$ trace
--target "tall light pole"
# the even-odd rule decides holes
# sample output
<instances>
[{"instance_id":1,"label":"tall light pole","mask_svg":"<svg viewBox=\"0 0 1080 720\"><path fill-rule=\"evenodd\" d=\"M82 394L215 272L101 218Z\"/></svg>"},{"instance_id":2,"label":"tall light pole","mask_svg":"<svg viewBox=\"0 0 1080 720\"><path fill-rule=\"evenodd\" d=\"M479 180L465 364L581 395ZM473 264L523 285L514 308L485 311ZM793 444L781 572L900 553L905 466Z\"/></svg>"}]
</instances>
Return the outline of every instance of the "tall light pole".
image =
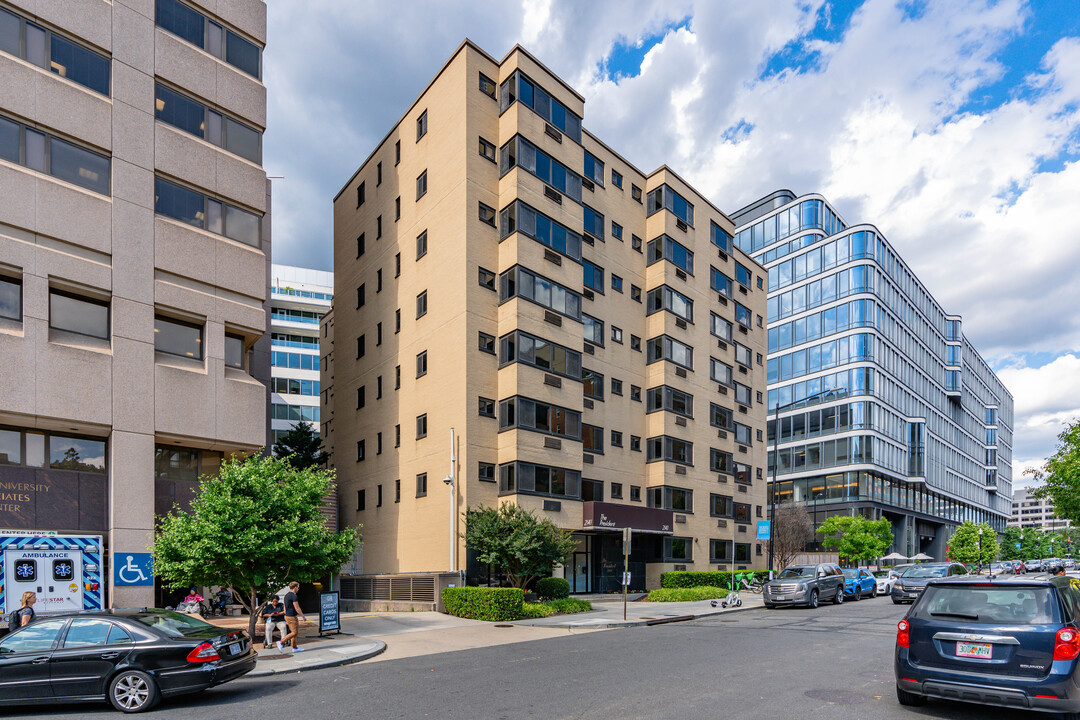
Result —
<instances>
[{"instance_id":1,"label":"tall light pole","mask_svg":"<svg viewBox=\"0 0 1080 720\"><path fill-rule=\"evenodd\" d=\"M773 468L771 485L768 489L769 495L769 566L770 580L774 569L775 505L777 490L777 477L779 460L778 447L780 436L779 412L814 399L827 395L832 391L823 391L809 396L801 400L783 405L779 405L779 392L777 392L777 403L774 407ZM816 523L816 497L815 499L815 525Z\"/></svg>"}]
</instances>

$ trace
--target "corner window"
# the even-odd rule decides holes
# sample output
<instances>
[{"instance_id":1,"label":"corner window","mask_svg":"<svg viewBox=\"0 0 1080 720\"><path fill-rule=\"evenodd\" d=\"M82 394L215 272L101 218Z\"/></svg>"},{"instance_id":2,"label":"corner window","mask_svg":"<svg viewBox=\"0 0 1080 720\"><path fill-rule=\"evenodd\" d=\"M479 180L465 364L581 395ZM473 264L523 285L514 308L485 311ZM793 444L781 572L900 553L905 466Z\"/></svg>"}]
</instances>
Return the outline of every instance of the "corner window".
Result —
<instances>
[{"instance_id":1,"label":"corner window","mask_svg":"<svg viewBox=\"0 0 1080 720\"><path fill-rule=\"evenodd\" d=\"M0 116L0 158L13 162L104 195L110 195L110 158Z\"/></svg>"},{"instance_id":2,"label":"corner window","mask_svg":"<svg viewBox=\"0 0 1080 720\"><path fill-rule=\"evenodd\" d=\"M260 77L261 51L259 47L204 16L192 8L175 0L156 0L156 25L201 48L218 58L257 79Z\"/></svg>"},{"instance_id":3,"label":"corner window","mask_svg":"<svg viewBox=\"0 0 1080 720\"><path fill-rule=\"evenodd\" d=\"M479 90L494 100L497 99L497 87L495 81L485 75L481 72L479 75Z\"/></svg>"},{"instance_id":4,"label":"corner window","mask_svg":"<svg viewBox=\"0 0 1080 720\"><path fill-rule=\"evenodd\" d=\"M483 138L484 137L479 137L479 154L493 163L496 163L496 146Z\"/></svg>"},{"instance_id":5,"label":"corner window","mask_svg":"<svg viewBox=\"0 0 1080 720\"><path fill-rule=\"evenodd\" d=\"M110 64L109 59L67 38L40 27L13 13L0 9L0 50L47 69L51 72L106 96L110 96Z\"/></svg>"},{"instance_id":6,"label":"corner window","mask_svg":"<svg viewBox=\"0 0 1080 720\"><path fill-rule=\"evenodd\" d=\"M255 247L259 246L261 229L261 216L224 203L195 191L159 178L155 178L155 212L159 214Z\"/></svg>"},{"instance_id":7,"label":"corner window","mask_svg":"<svg viewBox=\"0 0 1080 720\"><path fill-rule=\"evenodd\" d=\"M425 110L416 121L416 140L419 141L427 133L428 127L428 122L427 111Z\"/></svg>"},{"instance_id":8,"label":"corner window","mask_svg":"<svg viewBox=\"0 0 1080 720\"><path fill-rule=\"evenodd\" d=\"M480 221L493 227L496 227L496 213L494 209L481 202L478 204L479 210L479 217Z\"/></svg>"},{"instance_id":9,"label":"corner window","mask_svg":"<svg viewBox=\"0 0 1080 720\"><path fill-rule=\"evenodd\" d=\"M416 199L418 200L426 194L427 190L427 172L425 169L418 177L416 181Z\"/></svg>"},{"instance_id":10,"label":"corner window","mask_svg":"<svg viewBox=\"0 0 1080 720\"><path fill-rule=\"evenodd\" d=\"M203 326L156 315L155 320L154 334L156 351L199 360L203 360Z\"/></svg>"},{"instance_id":11,"label":"corner window","mask_svg":"<svg viewBox=\"0 0 1080 720\"><path fill-rule=\"evenodd\" d=\"M110 335L109 302L84 297L58 290L50 290L50 308L49 325L51 329L59 330L108 340Z\"/></svg>"},{"instance_id":12,"label":"corner window","mask_svg":"<svg viewBox=\"0 0 1080 720\"><path fill-rule=\"evenodd\" d=\"M261 132L160 84L156 84L155 117L165 123L208 141L230 152L256 163L261 163Z\"/></svg>"}]
</instances>

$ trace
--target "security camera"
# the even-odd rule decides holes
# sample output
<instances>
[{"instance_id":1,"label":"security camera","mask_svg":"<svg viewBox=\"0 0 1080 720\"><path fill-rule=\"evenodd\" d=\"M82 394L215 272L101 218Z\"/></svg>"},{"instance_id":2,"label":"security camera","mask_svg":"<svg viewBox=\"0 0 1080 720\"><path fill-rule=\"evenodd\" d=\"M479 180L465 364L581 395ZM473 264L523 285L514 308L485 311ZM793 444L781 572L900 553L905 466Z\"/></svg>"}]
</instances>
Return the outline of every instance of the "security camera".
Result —
<instances>
[{"instance_id":1,"label":"security camera","mask_svg":"<svg viewBox=\"0 0 1080 720\"><path fill-rule=\"evenodd\" d=\"M445 484L449 485L453 484L453 480L454 481L452 477L448 475L442 480Z\"/></svg>"}]
</instances>

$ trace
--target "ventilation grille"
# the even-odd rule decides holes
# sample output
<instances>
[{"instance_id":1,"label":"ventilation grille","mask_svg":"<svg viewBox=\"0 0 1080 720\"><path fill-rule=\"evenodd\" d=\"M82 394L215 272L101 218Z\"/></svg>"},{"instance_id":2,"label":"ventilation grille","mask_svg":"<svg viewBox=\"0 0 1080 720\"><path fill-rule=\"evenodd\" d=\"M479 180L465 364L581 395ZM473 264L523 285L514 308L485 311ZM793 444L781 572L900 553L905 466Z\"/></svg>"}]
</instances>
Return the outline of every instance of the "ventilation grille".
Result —
<instances>
[{"instance_id":1,"label":"ventilation grille","mask_svg":"<svg viewBox=\"0 0 1080 720\"><path fill-rule=\"evenodd\" d=\"M545 124L545 134L551 137L561 144L562 141L562 135L559 130L550 124Z\"/></svg>"},{"instance_id":2,"label":"ventilation grille","mask_svg":"<svg viewBox=\"0 0 1080 720\"><path fill-rule=\"evenodd\" d=\"M344 577L340 577L340 591L342 599L357 600L389 600L413 602L434 603L436 599L435 594L435 578L406 576L402 577Z\"/></svg>"},{"instance_id":3,"label":"ventilation grille","mask_svg":"<svg viewBox=\"0 0 1080 720\"><path fill-rule=\"evenodd\" d=\"M545 196L550 199L559 204L562 204L562 195L557 191L549 186L545 185L544 192Z\"/></svg>"},{"instance_id":4,"label":"ventilation grille","mask_svg":"<svg viewBox=\"0 0 1080 720\"><path fill-rule=\"evenodd\" d=\"M550 250L545 250L545 260L561 266L562 262L561 256L554 252Z\"/></svg>"}]
</instances>

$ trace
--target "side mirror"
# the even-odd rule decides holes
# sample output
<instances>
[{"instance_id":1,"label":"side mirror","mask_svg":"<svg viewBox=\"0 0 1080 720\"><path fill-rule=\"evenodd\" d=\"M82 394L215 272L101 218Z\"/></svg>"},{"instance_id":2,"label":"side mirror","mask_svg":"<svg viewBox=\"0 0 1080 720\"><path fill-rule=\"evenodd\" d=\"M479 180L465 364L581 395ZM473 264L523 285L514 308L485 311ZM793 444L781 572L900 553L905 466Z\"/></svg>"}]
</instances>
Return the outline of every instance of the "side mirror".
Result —
<instances>
[{"instance_id":1,"label":"side mirror","mask_svg":"<svg viewBox=\"0 0 1080 720\"><path fill-rule=\"evenodd\" d=\"M820 571L820 569L817 573L817 577L820 578L822 578L826 576L826 574L824 571Z\"/></svg>"}]
</instances>

